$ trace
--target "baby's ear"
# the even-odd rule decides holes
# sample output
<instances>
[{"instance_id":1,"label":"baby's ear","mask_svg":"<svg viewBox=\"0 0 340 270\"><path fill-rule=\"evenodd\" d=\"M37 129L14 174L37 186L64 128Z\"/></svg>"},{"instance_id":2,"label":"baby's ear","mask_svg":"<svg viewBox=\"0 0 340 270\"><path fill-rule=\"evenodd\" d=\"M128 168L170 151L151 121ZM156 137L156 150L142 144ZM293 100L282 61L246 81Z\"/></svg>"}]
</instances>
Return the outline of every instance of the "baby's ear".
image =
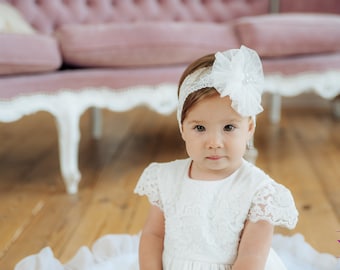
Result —
<instances>
[{"instance_id":1,"label":"baby's ear","mask_svg":"<svg viewBox=\"0 0 340 270\"><path fill-rule=\"evenodd\" d=\"M249 138L247 139L249 139L254 135L256 126L256 121L255 117L249 117L248 128L248 134Z\"/></svg>"},{"instance_id":2,"label":"baby's ear","mask_svg":"<svg viewBox=\"0 0 340 270\"><path fill-rule=\"evenodd\" d=\"M183 131L183 124L181 124L181 128L179 129L181 136L184 142L185 140L186 142L186 138L185 135Z\"/></svg>"}]
</instances>

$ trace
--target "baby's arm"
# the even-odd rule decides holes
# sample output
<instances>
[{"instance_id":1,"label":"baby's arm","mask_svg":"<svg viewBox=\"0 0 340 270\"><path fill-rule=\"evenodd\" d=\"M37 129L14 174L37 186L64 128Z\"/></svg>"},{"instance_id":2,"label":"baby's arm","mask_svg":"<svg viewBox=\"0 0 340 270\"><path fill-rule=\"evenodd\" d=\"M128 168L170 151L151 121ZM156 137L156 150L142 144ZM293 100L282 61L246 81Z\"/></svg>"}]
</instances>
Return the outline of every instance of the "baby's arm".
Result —
<instances>
[{"instance_id":1,"label":"baby's arm","mask_svg":"<svg viewBox=\"0 0 340 270\"><path fill-rule=\"evenodd\" d=\"M162 270L162 258L164 235L164 216L162 211L156 206L152 205L150 209L149 215L143 229L140 241L139 252L139 258L140 270Z\"/></svg>"},{"instance_id":2,"label":"baby's arm","mask_svg":"<svg viewBox=\"0 0 340 270\"><path fill-rule=\"evenodd\" d=\"M238 255L234 264L231 270L264 270L267 259L271 245L274 227L273 225L266 221L261 220L255 223L248 221L246 222L239 246Z\"/></svg>"}]
</instances>

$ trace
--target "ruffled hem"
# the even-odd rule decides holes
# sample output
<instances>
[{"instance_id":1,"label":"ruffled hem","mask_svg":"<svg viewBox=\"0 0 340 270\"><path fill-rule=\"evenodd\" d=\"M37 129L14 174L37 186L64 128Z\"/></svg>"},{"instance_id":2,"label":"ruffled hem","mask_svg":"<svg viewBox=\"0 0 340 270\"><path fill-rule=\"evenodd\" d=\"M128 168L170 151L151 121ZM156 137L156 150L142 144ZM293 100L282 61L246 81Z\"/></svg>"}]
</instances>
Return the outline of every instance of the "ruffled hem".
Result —
<instances>
[{"instance_id":1,"label":"ruffled hem","mask_svg":"<svg viewBox=\"0 0 340 270\"><path fill-rule=\"evenodd\" d=\"M95 242L90 250L88 247L81 247L73 258L65 264L61 263L54 255L50 247L45 247L39 253L27 257L23 259L15 266L15 270L138 270L138 255L139 235L134 235L119 234L115 235L107 235L102 237ZM293 236L274 235L273 242L273 248L289 270L340 270L340 260L329 254L319 253L306 242L301 234L297 234Z\"/></svg>"},{"instance_id":2,"label":"ruffled hem","mask_svg":"<svg viewBox=\"0 0 340 270\"><path fill-rule=\"evenodd\" d=\"M300 269L307 270L340 270L340 259L330 254L317 252L313 247L306 242L301 234L296 234L292 236L285 236L278 234L274 236L272 246L275 251L284 263L288 270L296 270Z\"/></svg>"},{"instance_id":3,"label":"ruffled hem","mask_svg":"<svg viewBox=\"0 0 340 270\"><path fill-rule=\"evenodd\" d=\"M22 260L15 266L14 270L116 270L138 270L138 255L139 235L134 235L119 234L115 235L106 235L98 239L93 245L91 250L87 247L84 246L80 248L76 254L70 261L63 265L59 260L55 258L53 252L50 247L45 247L38 253L27 257Z\"/></svg>"}]
</instances>

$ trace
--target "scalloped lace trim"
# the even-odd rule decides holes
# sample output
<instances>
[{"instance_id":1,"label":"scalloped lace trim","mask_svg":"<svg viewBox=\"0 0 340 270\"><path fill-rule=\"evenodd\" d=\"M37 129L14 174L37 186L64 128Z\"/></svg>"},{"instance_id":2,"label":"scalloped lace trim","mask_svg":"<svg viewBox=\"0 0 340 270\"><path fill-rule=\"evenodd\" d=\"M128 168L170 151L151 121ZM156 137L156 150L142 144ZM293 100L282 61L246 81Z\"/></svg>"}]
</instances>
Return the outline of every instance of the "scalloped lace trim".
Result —
<instances>
[{"instance_id":1,"label":"scalloped lace trim","mask_svg":"<svg viewBox=\"0 0 340 270\"><path fill-rule=\"evenodd\" d=\"M269 184L260 189L254 197L252 203L251 209L248 215L249 221L256 222L260 220L265 220L276 226L284 226L292 230L296 225L298 220L298 215L297 211L294 206L295 205L293 199L290 194L285 187L279 184L274 185Z\"/></svg>"}]
</instances>

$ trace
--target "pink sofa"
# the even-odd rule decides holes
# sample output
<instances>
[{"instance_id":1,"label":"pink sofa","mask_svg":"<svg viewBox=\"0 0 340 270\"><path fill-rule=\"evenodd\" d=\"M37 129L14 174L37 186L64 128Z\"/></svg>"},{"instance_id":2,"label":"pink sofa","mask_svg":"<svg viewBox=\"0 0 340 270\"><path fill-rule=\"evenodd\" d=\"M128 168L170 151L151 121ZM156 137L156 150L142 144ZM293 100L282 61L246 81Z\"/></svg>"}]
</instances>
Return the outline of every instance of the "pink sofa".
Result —
<instances>
[{"instance_id":1,"label":"pink sofa","mask_svg":"<svg viewBox=\"0 0 340 270\"><path fill-rule=\"evenodd\" d=\"M0 3L9 3L18 10L36 32L31 34L15 33L0 33L0 121L6 122L15 121L26 115L39 111L47 111L55 116L59 135L60 165L67 192L76 194L81 176L78 168L79 120L83 112L89 108L106 108L115 111L125 111L140 105L145 105L162 114L168 114L176 109L176 85L180 75L187 64L201 55L237 47L243 44L258 51L263 60L266 80L266 91L273 93L273 120L279 120L280 97L294 95L313 89L322 97L330 99L339 95L340 77L340 15L340 2L336 0L306 0L302 1L288 0L213 0L209 1L137 0L0 0ZM95 137L100 137L100 110L94 109L93 114L95 119L93 133Z\"/></svg>"}]
</instances>

